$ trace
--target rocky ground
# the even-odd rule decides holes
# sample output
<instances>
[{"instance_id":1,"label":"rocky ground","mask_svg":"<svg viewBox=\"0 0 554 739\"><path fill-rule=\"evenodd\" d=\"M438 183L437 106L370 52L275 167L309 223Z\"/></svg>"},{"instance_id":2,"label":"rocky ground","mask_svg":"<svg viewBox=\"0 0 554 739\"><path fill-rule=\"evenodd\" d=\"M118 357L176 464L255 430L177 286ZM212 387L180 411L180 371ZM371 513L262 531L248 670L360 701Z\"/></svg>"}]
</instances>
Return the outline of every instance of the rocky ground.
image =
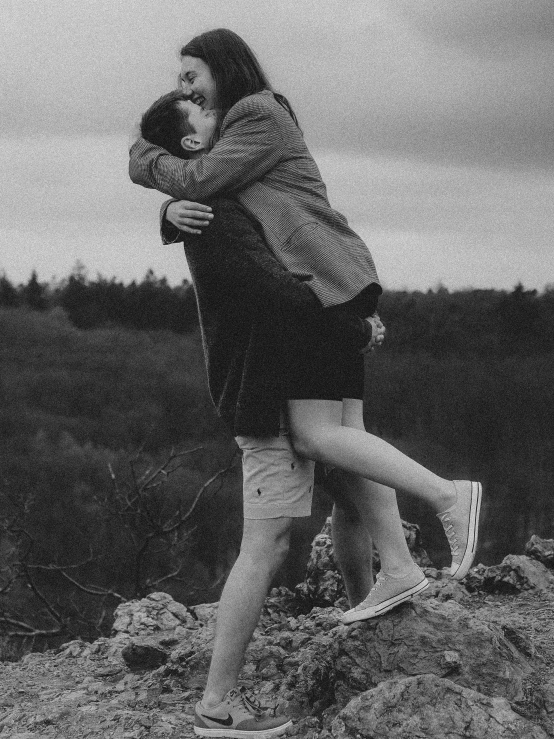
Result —
<instances>
[{"instance_id":1,"label":"rocky ground","mask_svg":"<svg viewBox=\"0 0 554 739\"><path fill-rule=\"evenodd\" d=\"M538 739L554 736L554 541L532 537L524 555L512 555L495 567L477 566L461 585L429 566L416 526L405 529L415 559L424 565L432 584L427 593L378 619L345 626L337 620L346 604L326 528L315 540L306 578L294 594L284 589L272 591L246 659L241 681L263 704L286 712L296 719L290 735L310 739L409 739L417 737L488 739ZM207 674L217 603L187 608L163 593L155 593L142 600L123 604L116 613L113 636L91 643L72 641L55 652L29 654L17 663L0 663L0 739L60 739L165 737L169 739L194 737L190 720Z\"/></svg>"}]
</instances>

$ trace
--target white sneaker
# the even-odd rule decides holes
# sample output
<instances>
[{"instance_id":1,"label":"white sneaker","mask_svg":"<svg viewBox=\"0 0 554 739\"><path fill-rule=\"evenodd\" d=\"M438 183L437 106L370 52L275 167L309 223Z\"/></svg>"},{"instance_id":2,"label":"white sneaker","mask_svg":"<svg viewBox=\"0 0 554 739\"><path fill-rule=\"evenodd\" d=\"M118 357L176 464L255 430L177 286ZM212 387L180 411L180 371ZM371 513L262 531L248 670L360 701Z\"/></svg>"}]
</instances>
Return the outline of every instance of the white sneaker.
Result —
<instances>
[{"instance_id":1,"label":"white sneaker","mask_svg":"<svg viewBox=\"0 0 554 739\"><path fill-rule=\"evenodd\" d=\"M356 621L365 620L381 615L394 608L426 589L429 585L428 581L421 569L415 566L409 574L400 578L382 572L378 573L375 584L364 601L345 613L342 618L343 623L348 624Z\"/></svg>"},{"instance_id":2,"label":"white sneaker","mask_svg":"<svg viewBox=\"0 0 554 739\"><path fill-rule=\"evenodd\" d=\"M288 727L292 726L292 721L285 716L269 716L259 704L247 696L243 688L234 688L227 693L221 703L213 707L205 708L200 701L195 705L194 731L196 735L207 737L225 737L237 739L270 739L284 733Z\"/></svg>"},{"instance_id":3,"label":"white sneaker","mask_svg":"<svg viewBox=\"0 0 554 739\"><path fill-rule=\"evenodd\" d=\"M453 481L457 495L457 502L447 510L437 515L443 526L450 545L452 555L451 574L454 579L459 580L463 579L469 570L473 561L477 545L479 520L482 495L482 487L479 482L465 481Z\"/></svg>"}]
</instances>

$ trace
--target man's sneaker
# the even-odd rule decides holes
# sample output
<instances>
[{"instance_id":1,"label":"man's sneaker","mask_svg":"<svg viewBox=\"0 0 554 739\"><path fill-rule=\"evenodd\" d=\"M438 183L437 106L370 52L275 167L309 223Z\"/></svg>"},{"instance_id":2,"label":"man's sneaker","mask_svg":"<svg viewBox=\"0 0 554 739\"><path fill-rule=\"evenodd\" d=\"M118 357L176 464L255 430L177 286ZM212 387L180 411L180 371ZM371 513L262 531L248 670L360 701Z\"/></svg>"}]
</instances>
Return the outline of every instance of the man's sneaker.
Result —
<instances>
[{"instance_id":1,"label":"man's sneaker","mask_svg":"<svg viewBox=\"0 0 554 739\"><path fill-rule=\"evenodd\" d=\"M396 607L426 589L430 585L421 569L416 565L408 575L398 578L382 572L378 573L375 584L364 601L343 615L342 622L346 624L379 616Z\"/></svg>"},{"instance_id":2,"label":"man's sneaker","mask_svg":"<svg viewBox=\"0 0 554 739\"><path fill-rule=\"evenodd\" d=\"M234 688L227 693L222 702L214 707L206 708L199 701L195 707L194 733L200 736L209 737L225 737L243 739L269 739L283 734L293 723L285 716L269 716L259 704L246 695L243 688Z\"/></svg>"},{"instance_id":3,"label":"man's sneaker","mask_svg":"<svg viewBox=\"0 0 554 739\"><path fill-rule=\"evenodd\" d=\"M450 545L452 555L451 574L454 579L459 580L463 579L469 570L474 558L477 544L479 519L482 495L482 487L479 482L465 481L453 481L457 495L457 502L444 512L437 514L443 526Z\"/></svg>"}]
</instances>

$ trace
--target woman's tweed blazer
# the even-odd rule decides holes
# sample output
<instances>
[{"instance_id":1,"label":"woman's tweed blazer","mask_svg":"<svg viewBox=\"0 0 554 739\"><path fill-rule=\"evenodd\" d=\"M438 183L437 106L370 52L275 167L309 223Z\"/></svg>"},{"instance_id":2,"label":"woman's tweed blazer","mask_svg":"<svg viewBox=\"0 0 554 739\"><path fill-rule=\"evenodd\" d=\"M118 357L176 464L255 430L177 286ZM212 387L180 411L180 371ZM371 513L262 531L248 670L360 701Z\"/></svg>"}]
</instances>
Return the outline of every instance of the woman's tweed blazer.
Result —
<instances>
[{"instance_id":1,"label":"woman's tweed blazer","mask_svg":"<svg viewBox=\"0 0 554 739\"><path fill-rule=\"evenodd\" d=\"M319 170L307 148L302 135L290 116L268 90L242 99L231 108L221 125L221 137L212 150L199 159L186 161L168 154L165 150L140 139L131 147L129 173L133 182L158 190L175 198L202 201L217 194L235 193L238 200L260 223L267 243L288 270L309 284L325 307L349 301L371 283L379 283L374 263L366 245L348 225L345 217L331 208Z\"/></svg>"},{"instance_id":2,"label":"woman's tweed blazer","mask_svg":"<svg viewBox=\"0 0 554 739\"><path fill-rule=\"evenodd\" d=\"M306 330L306 325L321 318L323 309L319 300L306 284L293 277L276 259L265 243L256 222L238 203L228 199L218 199L211 202L215 218L200 236L181 233L197 299L210 394L219 416L229 425L234 435L259 436L278 436L280 411L283 401L282 380L293 357L289 357L288 346L296 346L293 340L297 332ZM352 346L362 349L372 337L369 323L358 317L344 314L335 316L337 335Z\"/></svg>"}]
</instances>

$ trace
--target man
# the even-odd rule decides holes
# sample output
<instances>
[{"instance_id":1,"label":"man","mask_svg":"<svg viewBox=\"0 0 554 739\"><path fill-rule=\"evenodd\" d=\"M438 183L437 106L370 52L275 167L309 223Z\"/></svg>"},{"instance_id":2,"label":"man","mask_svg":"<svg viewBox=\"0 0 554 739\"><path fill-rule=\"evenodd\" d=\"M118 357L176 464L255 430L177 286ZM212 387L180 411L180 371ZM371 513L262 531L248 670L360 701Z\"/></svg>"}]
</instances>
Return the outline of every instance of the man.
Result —
<instances>
[{"instance_id":1,"label":"man","mask_svg":"<svg viewBox=\"0 0 554 739\"><path fill-rule=\"evenodd\" d=\"M195 206L198 216L182 220L183 232L173 233L171 241L183 241L196 293L211 397L220 417L230 426L243 452L244 527L240 553L230 573L220 599L213 653L205 692L195 711L195 733L201 736L267 737L282 734L291 723L285 716L267 717L237 686L245 651L259 619L271 581L287 554L293 518L310 514L313 485L313 462L297 456L290 442L283 413L282 379L305 334L321 328L321 324L365 352L382 341L384 329L376 319L372 325L352 315L326 317L320 302L307 284L297 279L279 263L266 245L256 220L233 199L217 199L208 206ZM333 474L333 543L351 605L361 603L373 585L371 566L372 544L368 529L375 524L386 530L392 513L398 517L396 502L385 487L336 470ZM143 116L142 133L145 138L157 138L151 131L160 131L157 103ZM199 229L211 220L211 224L198 235ZM175 92L157 102L175 97ZM162 226L168 226L162 213Z\"/></svg>"}]
</instances>

